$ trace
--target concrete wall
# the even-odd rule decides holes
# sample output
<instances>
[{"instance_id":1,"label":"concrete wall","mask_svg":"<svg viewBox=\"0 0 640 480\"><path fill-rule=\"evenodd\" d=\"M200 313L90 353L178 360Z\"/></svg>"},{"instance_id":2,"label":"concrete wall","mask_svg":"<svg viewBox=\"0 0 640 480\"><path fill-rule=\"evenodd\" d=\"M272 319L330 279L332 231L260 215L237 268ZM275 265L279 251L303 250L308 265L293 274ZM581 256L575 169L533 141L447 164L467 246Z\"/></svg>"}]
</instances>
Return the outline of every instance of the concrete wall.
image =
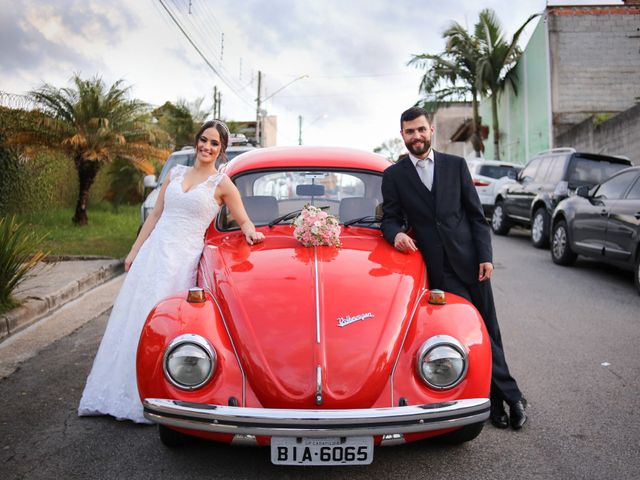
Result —
<instances>
[{"instance_id":1,"label":"concrete wall","mask_svg":"<svg viewBox=\"0 0 640 480\"><path fill-rule=\"evenodd\" d=\"M554 136L558 136L574 125L597 113L619 113L633 106L640 98L640 6L629 5L612 6L548 7L549 41L551 51L552 97Z\"/></svg>"},{"instance_id":2,"label":"concrete wall","mask_svg":"<svg viewBox=\"0 0 640 480\"><path fill-rule=\"evenodd\" d=\"M617 155L623 155L629 157L634 165L640 165L640 103L602 123L595 124L592 117L575 126L555 139L557 146L573 147L580 151Z\"/></svg>"},{"instance_id":3,"label":"concrete wall","mask_svg":"<svg viewBox=\"0 0 640 480\"><path fill-rule=\"evenodd\" d=\"M470 142L452 142L450 138L465 120L472 118L473 114L471 103L459 103L448 106L439 108L434 115L433 119L434 135L432 141L434 149L442 152L461 156L467 158L475 157L474 151Z\"/></svg>"}]
</instances>

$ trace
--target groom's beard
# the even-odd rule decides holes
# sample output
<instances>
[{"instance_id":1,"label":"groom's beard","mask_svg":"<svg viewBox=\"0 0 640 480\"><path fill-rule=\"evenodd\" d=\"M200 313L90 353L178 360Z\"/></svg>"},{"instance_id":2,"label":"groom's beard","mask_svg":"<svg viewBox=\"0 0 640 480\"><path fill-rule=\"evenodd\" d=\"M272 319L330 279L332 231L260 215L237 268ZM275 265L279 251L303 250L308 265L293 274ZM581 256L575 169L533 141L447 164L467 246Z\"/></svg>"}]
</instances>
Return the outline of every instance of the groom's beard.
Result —
<instances>
[{"instance_id":1,"label":"groom's beard","mask_svg":"<svg viewBox=\"0 0 640 480\"><path fill-rule=\"evenodd\" d=\"M418 157L423 155L428 152L431 146L430 140L425 140L421 141L415 140L411 143L405 143L406 147L411 154Z\"/></svg>"}]
</instances>

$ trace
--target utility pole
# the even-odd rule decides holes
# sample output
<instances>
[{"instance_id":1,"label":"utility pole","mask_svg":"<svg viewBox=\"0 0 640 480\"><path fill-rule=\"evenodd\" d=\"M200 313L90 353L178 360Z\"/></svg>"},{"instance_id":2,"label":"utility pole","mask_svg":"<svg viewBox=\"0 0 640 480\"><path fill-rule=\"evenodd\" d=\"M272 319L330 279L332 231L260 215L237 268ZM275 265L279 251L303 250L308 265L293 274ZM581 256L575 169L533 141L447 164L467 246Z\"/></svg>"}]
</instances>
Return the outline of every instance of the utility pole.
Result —
<instances>
[{"instance_id":1,"label":"utility pole","mask_svg":"<svg viewBox=\"0 0 640 480\"><path fill-rule=\"evenodd\" d=\"M217 102L217 111L218 117L216 118L221 118L221 91L218 91Z\"/></svg>"},{"instance_id":2,"label":"utility pole","mask_svg":"<svg viewBox=\"0 0 640 480\"><path fill-rule=\"evenodd\" d=\"M262 82L261 78L262 76L261 71L258 71L257 92L257 96L256 101L257 105L256 112L256 146L260 147L262 146L261 123L261 86Z\"/></svg>"},{"instance_id":3,"label":"utility pole","mask_svg":"<svg viewBox=\"0 0 640 480\"><path fill-rule=\"evenodd\" d=\"M213 118L215 119L219 118L218 112L217 97L218 93L217 90L217 86L214 86L213 95Z\"/></svg>"},{"instance_id":4,"label":"utility pole","mask_svg":"<svg viewBox=\"0 0 640 480\"><path fill-rule=\"evenodd\" d=\"M299 132L298 145L302 145L302 120L303 118L300 114L298 118L299 122Z\"/></svg>"}]
</instances>

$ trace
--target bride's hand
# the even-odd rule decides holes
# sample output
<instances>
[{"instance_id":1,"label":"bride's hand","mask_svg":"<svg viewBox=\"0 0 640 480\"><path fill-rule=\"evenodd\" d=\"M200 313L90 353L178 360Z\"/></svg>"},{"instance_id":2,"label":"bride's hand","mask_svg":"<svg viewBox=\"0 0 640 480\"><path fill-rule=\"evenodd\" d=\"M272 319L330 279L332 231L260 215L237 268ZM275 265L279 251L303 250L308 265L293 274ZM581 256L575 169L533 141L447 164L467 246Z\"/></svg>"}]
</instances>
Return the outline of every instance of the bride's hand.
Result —
<instances>
[{"instance_id":1,"label":"bride's hand","mask_svg":"<svg viewBox=\"0 0 640 480\"><path fill-rule=\"evenodd\" d=\"M131 250L127 256L124 261L124 272L128 272L137 254L138 253Z\"/></svg>"},{"instance_id":2,"label":"bride's hand","mask_svg":"<svg viewBox=\"0 0 640 480\"><path fill-rule=\"evenodd\" d=\"M262 232L258 232L254 230L253 232L250 232L245 235L246 242L250 245L255 245L253 244L259 243L263 241L265 237L263 233Z\"/></svg>"}]
</instances>

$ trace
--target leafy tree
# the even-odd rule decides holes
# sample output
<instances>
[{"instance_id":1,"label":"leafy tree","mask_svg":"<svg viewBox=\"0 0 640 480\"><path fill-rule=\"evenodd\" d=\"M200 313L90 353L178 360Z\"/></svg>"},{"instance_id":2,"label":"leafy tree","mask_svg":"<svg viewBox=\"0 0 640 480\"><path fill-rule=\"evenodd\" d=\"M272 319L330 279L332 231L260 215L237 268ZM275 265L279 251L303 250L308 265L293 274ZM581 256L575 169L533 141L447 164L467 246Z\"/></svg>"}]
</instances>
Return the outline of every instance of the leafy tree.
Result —
<instances>
[{"instance_id":1,"label":"leafy tree","mask_svg":"<svg viewBox=\"0 0 640 480\"><path fill-rule=\"evenodd\" d=\"M157 125L168 134L171 140L171 148L179 148L193 143L193 137L197 131L194 127L194 121L189 109L185 105L177 104L167 101L161 106L152 111L152 115L157 121Z\"/></svg>"},{"instance_id":2,"label":"leafy tree","mask_svg":"<svg viewBox=\"0 0 640 480\"><path fill-rule=\"evenodd\" d=\"M408 64L425 70L419 89L425 97L421 103L429 110L434 110L443 103L454 100L465 100L471 97L473 113L473 133L471 141L478 158L484 149L481 133L481 120L479 114L479 102L478 97L482 87L478 82L476 68L476 64L480 54L480 49L478 40L457 22L453 22L443 34L443 38L447 41L445 49L441 54L425 54L413 55Z\"/></svg>"},{"instance_id":3,"label":"leafy tree","mask_svg":"<svg viewBox=\"0 0 640 480\"><path fill-rule=\"evenodd\" d=\"M375 147L373 151L384 156L392 162L396 162L401 155L406 152L404 142L399 138L393 138L384 142L379 146Z\"/></svg>"},{"instance_id":4,"label":"leafy tree","mask_svg":"<svg viewBox=\"0 0 640 480\"><path fill-rule=\"evenodd\" d=\"M507 83L511 85L517 95L515 66L522 53L517 45L520 35L529 22L540 14L532 14L516 32L508 43L504 38L501 24L494 11L490 9L484 9L480 13L478 22L475 26L475 35L480 47L480 53L477 64L478 88L489 92L491 100L494 153L496 159L500 159L499 144L500 137L497 104L499 95L505 90Z\"/></svg>"},{"instance_id":5,"label":"leafy tree","mask_svg":"<svg viewBox=\"0 0 640 480\"><path fill-rule=\"evenodd\" d=\"M9 131L8 144L30 148L43 148L61 151L73 159L78 173L79 191L73 222L77 225L84 225L88 223L87 209L90 189L101 166L119 156L137 165L147 165L150 159L164 159L169 152L157 146L166 138L166 134L149 123L145 104L137 100L128 98L129 87L124 87L121 80L108 87L99 76L85 80L74 74L71 87L59 88L47 84L28 94L37 108L33 110L13 112L12 121L7 127Z\"/></svg>"}]
</instances>

